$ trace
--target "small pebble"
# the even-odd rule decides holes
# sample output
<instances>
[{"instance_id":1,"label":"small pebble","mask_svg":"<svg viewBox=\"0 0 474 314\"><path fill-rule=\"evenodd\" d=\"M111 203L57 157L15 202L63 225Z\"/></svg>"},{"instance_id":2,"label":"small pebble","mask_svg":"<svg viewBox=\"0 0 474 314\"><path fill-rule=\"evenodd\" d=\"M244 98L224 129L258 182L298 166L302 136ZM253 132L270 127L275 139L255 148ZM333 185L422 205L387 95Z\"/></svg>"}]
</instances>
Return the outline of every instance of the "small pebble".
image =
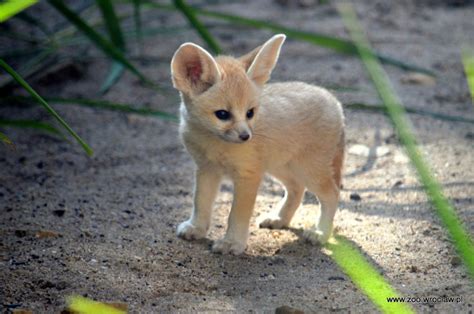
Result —
<instances>
[{"instance_id":1,"label":"small pebble","mask_svg":"<svg viewBox=\"0 0 474 314\"><path fill-rule=\"evenodd\" d=\"M409 268L409 271L412 273L417 273L418 271L418 270L417 266L413 265L412 264Z\"/></svg>"},{"instance_id":2,"label":"small pebble","mask_svg":"<svg viewBox=\"0 0 474 314\"><path fill-rule=\"evenodd\" d=\"M25 237L27 234L28 233L24 230L16 230L14 231L15 235L15 236L20 237Z\"/></svg>"},{"instance_id":3,"label":"small pebble","mask_svg":"<svg viewBox=\"0 0 474 314\"><path fill-rule=\"evenodd\" d=\"M354 201L361 201L361 196L359 194L355 193L351 193L350 195L350 199Z\"/></svg>"},{"instance_id":4,"label":"small pebble","mask_svg":"<svg viewBox=\"0 0 474 314\"><path fill-rule=\"evenodd\" d=\"M397 181L393 184L392 188L397 188L403 185L403 181L399 180Z\"/></svg>"},{"instance_id":5,"label":"small pebble","mask_svg":"<svg viewBox=\"0 0 474 314\"><path fill-rule=\"evenodd\" d=\"M57 210L55 210L54 209L53 214L58 217L63 217L65 213L65 210L61 209Z\"/></svg>"},{"instance_id":6,"label":"small pebble","mask_svg":"<svg viewBox=\"0 0 474 314\"><path fill-rule=\"evenodd\" d=\"M304 314L304 311L285 305L284 305L277 308L276 307L275 314Z\"/></svg>"},{"instance_id":7,"label":"small pebble","mask_svg":"<svg viewBox=\"0 0 474 314\"><path fill-rule=\"evenodd\" d=\"M455 267L459 266L461 263L461 258L457 256L453 256L450 261L451 265Z\"/></svg>"},{"instance_id":8,"label":"small pebble","mask_svg":"<svg viewBox=\"0 0 474 314\"><path fill-rule=\"evenodd\" d=\"M401 78L401 82L405 84L417 85L426 86L431 86L436 84L436 81L433 77L426 74L418 73L409 73Z\"/></svg>"}]
</instances>

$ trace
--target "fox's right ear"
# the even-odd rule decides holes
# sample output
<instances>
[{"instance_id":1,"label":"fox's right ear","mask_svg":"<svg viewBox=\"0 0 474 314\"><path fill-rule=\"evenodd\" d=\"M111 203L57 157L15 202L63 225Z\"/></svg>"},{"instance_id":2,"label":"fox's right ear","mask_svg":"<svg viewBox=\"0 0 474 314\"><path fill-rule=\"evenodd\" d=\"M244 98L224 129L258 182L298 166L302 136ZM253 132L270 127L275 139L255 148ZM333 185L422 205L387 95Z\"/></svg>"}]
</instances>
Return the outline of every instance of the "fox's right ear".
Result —
<instances>
[{"instance_id":1,"label":"fox's right ear","mask_svg":"<svg viewBox=\"0 0 474 314\"><path fill-rule=\"evenodd\" d=\"M274 36L262 45L263 46L258 47L249 53L239 58L245 69L249 78L259 85L263 85L270 79L271 73L277 62L281 48L286 38L285 34L279 34Z\"/></svg>"},{"instance_id":2,"label":"fox's right ear","mask_svg":"<svg viewBox=\"0 0 474 314\"><path fill-rule=\"evenodd\" d=\"M184 93L190 95L197 95L204 92L221 79L221 74L218 65L212 56L205 50L196 44L190 43L182 44L175 53L171 62L171 70L173 85L175 88Z\"/></svg>"}]
</instances>

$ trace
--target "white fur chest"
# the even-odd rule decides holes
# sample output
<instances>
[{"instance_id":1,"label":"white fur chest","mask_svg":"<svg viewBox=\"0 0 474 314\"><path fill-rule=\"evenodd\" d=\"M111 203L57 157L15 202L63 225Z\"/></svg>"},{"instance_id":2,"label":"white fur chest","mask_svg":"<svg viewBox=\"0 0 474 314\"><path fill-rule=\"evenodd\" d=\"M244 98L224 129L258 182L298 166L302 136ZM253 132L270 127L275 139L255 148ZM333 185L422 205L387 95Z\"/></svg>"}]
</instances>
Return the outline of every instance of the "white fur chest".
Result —
<instances>
[{"instance_id":1,"label":"white fur chest","mask_svg":"<svg viewBox=\"0 0 474 314\"><path fill-rule=\"evenodd\" d=\"M197 130L182 121L180 128L180 134L183 142L186 148L196 163L198 167L209 167L230 176L239 175L243 175L250 172L254 173L262 168L260 154L252 142L242 144L228 143L214 135L201 130Z\"/></svg>"}]
</instances>

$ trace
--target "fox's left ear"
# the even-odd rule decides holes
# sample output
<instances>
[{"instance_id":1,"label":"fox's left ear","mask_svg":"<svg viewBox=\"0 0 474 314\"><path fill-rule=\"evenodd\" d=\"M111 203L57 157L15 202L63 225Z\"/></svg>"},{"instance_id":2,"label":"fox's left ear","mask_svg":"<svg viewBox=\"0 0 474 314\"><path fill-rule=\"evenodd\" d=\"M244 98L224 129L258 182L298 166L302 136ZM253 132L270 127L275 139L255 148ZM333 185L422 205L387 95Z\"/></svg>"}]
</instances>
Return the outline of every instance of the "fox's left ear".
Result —
<instances>
[{"instance_id":1,"label":"fox's left ear","mask_svg":"<svg viewBox=\"0 0 474 314\"><path fill-rule=\"evenodd\" d=\"M238 59L243 63L243 64L247 71L247 75L256 83L259 85L263 85L270 79L271 73L277 62L281 47L287 37L283 34L278 34L269 39L264 45L257 48Z\"/></svg>"}]
</instances>

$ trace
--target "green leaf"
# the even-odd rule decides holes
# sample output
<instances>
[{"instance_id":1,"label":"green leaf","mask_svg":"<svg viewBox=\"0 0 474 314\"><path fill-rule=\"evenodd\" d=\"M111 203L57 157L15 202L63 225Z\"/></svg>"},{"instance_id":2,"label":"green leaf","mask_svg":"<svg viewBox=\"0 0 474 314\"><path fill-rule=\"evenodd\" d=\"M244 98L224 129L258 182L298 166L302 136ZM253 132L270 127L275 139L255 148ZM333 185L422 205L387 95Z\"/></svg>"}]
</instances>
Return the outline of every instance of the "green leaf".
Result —
<instances>
[{"instance_id":1,"label":"green leaf","mask_svg":"<svg viewBox=\"0 0 474 314\"><path fill-rule=\"evenodd\" d=\"M237 24L255 28L272 30L273 32L283 33L289 38L301 40L342 53L353 55L357 55L357 50L353 43L347 40L315 32L309 32L303 31L273 23L261 20L248 18L235 15L205 10L193 7L189 7L194 14L224 20L233 24ZM383 63L389 64L403 69L427 74L435 77L434 71L415 65L409 64L400 60L380 54L376 54ZM144 1L142 5L159 9L170 10L174 10L173 6L164 4L160 4L149 1Z\"/></svg>"},{"instance_id":2,"label":"green leaf","mask_svg":"<svg viewBox=\"0 0 474 314\"><path fill-rule=\"evenodd\" d=\"M301 40L320 46L331 49L338 52L353 55L357 55L357 51L354 44L349 41L335 37L319 33L302 31L277 24L260 20L247 18L243 17L198 9L194 9L197 14L225 20L235 24L239 24L256 28L268 29L277 32L286 34L287 37ZM396 66L406 70L416 71L434 76L434 73L430 70L414 65L409 64L393 58L379 54L376 54L382 62Z\"/></svg>"},{"instance_id":3,"label":"green leaf","mask_svg":"<svg viewBox=\"0 0 474 314\"><path fill-rule=\"evenodd\" d=\"M67 300L69 310L75 313L88 313L103 314L107 313L108 314L126 314L126 311L118 309L107 304L99 302L79 296L70 296Z\"/></svg>"},{"instance_id":4,"label":"green leaf","mask_svg":"<svg viewBox=\"0 0 474 314\"><path fill-rule=\"evenodd\" d=\"M143 35L142 31L141 10L141 0L133 0L134 10L134 17L135 31L137 35L138 42L139 48L139 55L143 54Z\"/></svg>"},{"instance_id":5,"label":"green leaf","mask_svg":"<svg viewBox=\"0 0 474 314\"><path fill-rule=\"evenodd\" d=\"M50 37L51 33L47 25L45 24L40 20L23 11L17 15L17 17L28 24L38 28L40 30L47 36Z\"/></svg>"},{"instance_id":6,"label":"green leaf","mask_svg":"<svg viewBox=\"0 0 474 314\"><path fill-rule=\"evenodd\" d=\"M187 19L191 26L195 28L195 29L201 37L207 44L210 49L216 54L218 54L222 51L217 42L209 32L205 26L199 21L195 14L195 9L187 5L184 0L174 0L174 4L178 10L180 10Z\"/></svg>"},{"instance_id":7,"label":"green leaf","mask_svg":"<svg viewBox=\"0 0 474 314\"><path fill-rule=\"evenodd\" d=\"M161 111L143 108L136 108L131 104L117 103L108 101L100 100L87 99L77 98L46 98L47 101L52 104L63 105L77 105L85 107L102 109L107 110L116 111L126 113L136 114L146 116L151 116L175 122L179 121L176 115ZM20 101L30 101L34 99L28 97L16 96L8 97L8 98Z\"/></svg>"},{"instance_id":8,"label":"green leaf","mask_svg":"<svg viewBox=\"0 0 474 314\"><path fill-rule=\"evenodd\" d=\"M119 79L123 73L124 69L125 69L123 65L121 63L113 62L111 66L111 68L107 77L101 87L100 92L101 94L105 94Z\"/></svg>"},{"instance_id":9,"label":"green leaf","mask_svg":"<svg viewBox=\"0 0 474 314\"><path fill-rule=\"evenodd\" d=\"M21 75L23 77L27 78L37 73L44 67L44 62L56 51L56 47L50 47L43 50L37 52L32 58L27 61L29 62L24 63L18 71ZM10 84L14 81L14 77L7 77L0 82L0 88L2 88L9 84Z\"/></svg>"},{"instance_id":10,"label":"green leaf","mask_svg":"<svg viewBox=\"0 0 474 314\"><path fill-rule=\"evenodd\" d=\"M379 270L373 266L361 252L359 248L346 238L335 234L334 239L330 239L324 246L329 250L329 255L351 279L369 298L369 299L381 309L383 313L387 313L408 314L415 313L409 303L387 302L387 298L396 298L400 295L381 274Z\"/></svg>"},{"instance_id":11,"label":"green leaf","mask_svg":"<svg viewBox=\"0 0 474 314\"><path fill-rule=\"evenodd\" d=\"M472 99L474 105L474 56L473 49L464 48L462 52L462 59L465 73Z\"/></svg>"},{"instance_id":12,"label":"green leaf","mask_svg":"<svg viewBox=\"0 0 474 314\"><path fill-rule=\"evenodd\" d=\"M108 31L109 36L113 44L117 47L123 52L125 51L125 43L122 32L120 24L112 4L111 0L96 0L97 3L100 9ZM112 65L109 73L101 87L100 92L103 94L107 92L119 79L123 72L124 68L123 64L114 61Z\"/></svg>"},{"instance_id":13,"label":"green leaf","mask_svg":"<svg viewBox=\"0 0 474 314\"><path fill-rule=\"evenodd\" d=\"M408 113L426 116L436 119L455 122L470 123L474 123L474 119L466 118L468 117L447 115L439 113L423 110L421 109L405 108L405 111ZM343 106L350 109L366 110L376 112L380 112L384 114L388 114L387 106L383 105L376 105L378 104L373 105L361 103L348 103Z\"/></svg>"},{"instance_id":14,"label":"green leaf","mask_svg":"<svg viewBox=\"0 0 474 314\"><path fill-rule=\"evenodd\" d=\"M118 48L122 51L125 51L125 43L119 22L112 3L110 0L96 0L102 14L111 42Z\"/></svg>"},{"instance_id":15,"label":"green leaf","mask_svg":"<svg viewBox=\"0 0 474 314\"><path fill-rule=\"evenodd\" d=\"M1 132L0 133L0 141L7 145L11 147L14 147L14 145L12 141L8 138L8 136Z\"/></svg>"},{"instance_id":16,"label":"green leaf","mask_svg":"<svg viewBox=\"0 0 474 314\"><path fill-rule=\"evenodd\" d=\"M5 21L7 20L14 15L22 11L39 1L37 0L24 0L20 1L9 0L5 1L1 1L0 4L0 23Z\"/></svg>"},{"instance_id":17,"label":"green leaf","mask_svg":"<svg viewBox=\"0 0 474 314\"><path fill-rule=\"evenodd\" d=\"M0 119L0 126L5 127L27 128L29 128L43 131L45 132L63 137L63 136L59 130L49 124L43 122L32 120L8 120Z\"/></svg>"},{"instance_id":18,"label":"green leaf","mask_svg":"<svg viewBox=\"0 0 474 314\"><path fill-rule=\"evenodd\" d=\"M449 234L458 253L461 256L472 279L474 279L474 245L469 233L458 216L455 209L444 195L440 185L433 175L431 169L423 158L421 153L418 148L416 139L412 131L401 102L394 90L387 75L373 51L358 20L352 5L347 3L339 5L339 9L349 33L353 39L360 57L381 99L385 105L390 118L409 157L436 212Z\"/></svg>"},{"instance_id":19,"label":"green leaf","mask_svg":"<svg viewBox=\"0 0 474 314\"><path fill-rule=\"evenodd\" d=\"M154 83L141 73L134 65L129 62L120 50L93 29L81 18L77 14L72 11L60 0L48 0L49 3L54 7L62 14L73 24L89 38L94 44L106 54L115 60L121 63L134 74L138 77L144 82L152 86L157 87L157 83Z\"/></svg>"},{"instance_id":20,"label":"green leaf","mask_svg":"<svg viewBox=\"0 0 474 314\"><path fill-rule=\"evenodd\" d=\"M92 149L79 137L61 117L30 85L16 72L2 59L0 59L0 66L18 82L35 100L39 103L60 123L76 140L83 148L90 157L93 153Z\"/></svg>"}]
</instances>

